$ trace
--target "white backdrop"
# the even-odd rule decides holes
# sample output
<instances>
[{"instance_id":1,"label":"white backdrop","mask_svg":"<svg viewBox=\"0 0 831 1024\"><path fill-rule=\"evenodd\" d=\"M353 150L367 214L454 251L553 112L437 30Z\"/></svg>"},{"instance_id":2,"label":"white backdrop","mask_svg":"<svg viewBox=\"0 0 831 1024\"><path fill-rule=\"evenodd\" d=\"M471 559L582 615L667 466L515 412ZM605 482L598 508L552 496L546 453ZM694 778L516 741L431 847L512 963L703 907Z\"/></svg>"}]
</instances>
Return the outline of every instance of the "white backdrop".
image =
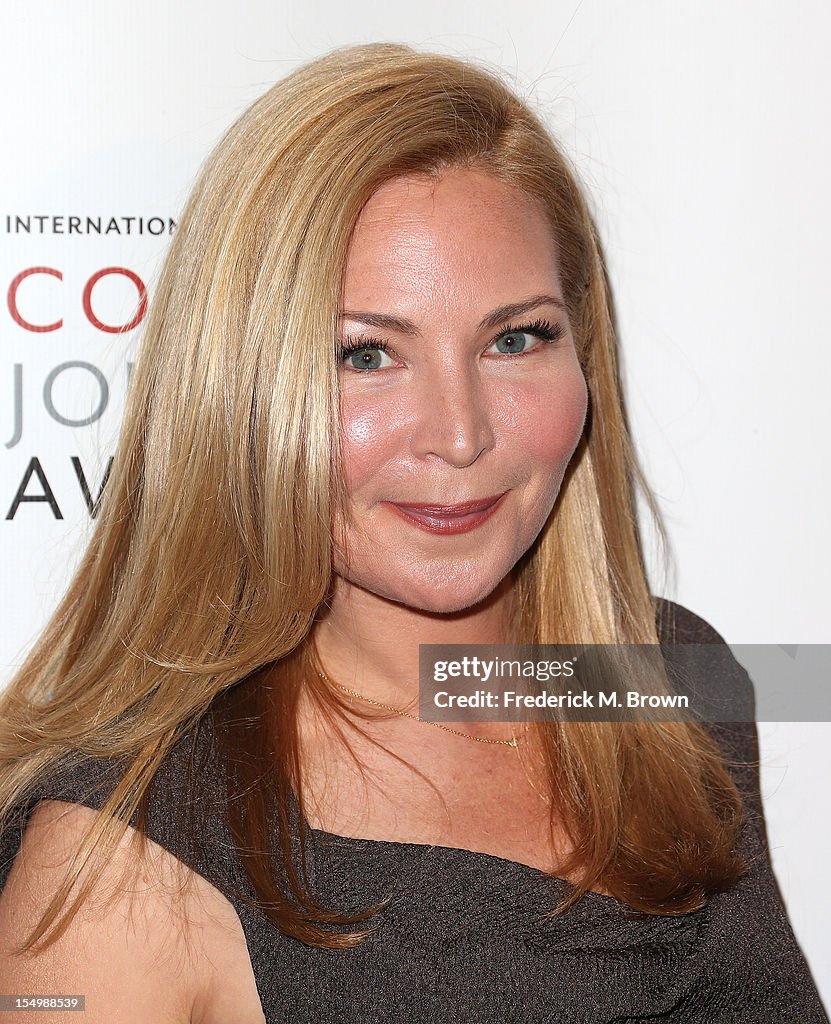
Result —
<instances>
[{"instance_id":1,"label":"white backdrop","mask_svg":"<svg viewBox=\"0 0 831 1024\"><path fill-rule=\"evenodd\" d=\"M450 4L445 0L386 4L309 0L299 3L148 0L143 2L6 2L0 15L3 39L0 285L7 300L0 308L0 538L3 559L0 682L7 679L56 603L90 529L81 478L95 498L114 445L137 330L121 335L102 329L129 321L143 283L153 293L152 277L198 165L224 129L247 104L299 63L344 44L386 39L484 60L505 68L546 117L575 161L593 196L615 290L630 410L637 445L667 518L677 571L667 582L654 573L654 587L705 617L732 643L827 643L829 555L823 537L828 502L829 367L825 301L829 263L829 77L825 71L831 8L817 3L651 0ZM829 724L760 724L764 793L774 864L791 919L827 1005L831 1005L831 976L823 854L831 838L827 791Z\"/></svg>"}]
</instances>

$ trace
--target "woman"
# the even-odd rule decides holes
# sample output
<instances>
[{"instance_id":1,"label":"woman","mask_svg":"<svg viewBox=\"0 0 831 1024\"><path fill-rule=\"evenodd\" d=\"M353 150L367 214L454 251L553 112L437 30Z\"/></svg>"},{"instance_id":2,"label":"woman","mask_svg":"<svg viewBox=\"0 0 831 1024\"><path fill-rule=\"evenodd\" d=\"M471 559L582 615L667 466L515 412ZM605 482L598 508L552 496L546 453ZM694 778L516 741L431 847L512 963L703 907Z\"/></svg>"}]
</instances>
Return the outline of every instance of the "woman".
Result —
<instances>
[{"instance_id":1,"label":"woman","mask_svg":"<svg viewBox=\"0 0 831 1024\"><path fill-rule=\"evenodd\" d=\"M292 73L241 115L207 161L178 227L148 319L111 479L90 548L55 616L0 700L0 810L6 817L0 963L6 991L84 993L88 1019L129 1021L426 1020L716 1020L826 1019L776 892L764 839L753 725L728 728L672 723L427 723L414 716L420 643L722 643L702 619L649 595L635 522L633 483L641 483L622 412L607 282L587 205L568 164L540 122L494 75L460 61L385 43L339 50ZM736 664L719 684L744 690L750 683Z\"/></svg>"}]
</instances>

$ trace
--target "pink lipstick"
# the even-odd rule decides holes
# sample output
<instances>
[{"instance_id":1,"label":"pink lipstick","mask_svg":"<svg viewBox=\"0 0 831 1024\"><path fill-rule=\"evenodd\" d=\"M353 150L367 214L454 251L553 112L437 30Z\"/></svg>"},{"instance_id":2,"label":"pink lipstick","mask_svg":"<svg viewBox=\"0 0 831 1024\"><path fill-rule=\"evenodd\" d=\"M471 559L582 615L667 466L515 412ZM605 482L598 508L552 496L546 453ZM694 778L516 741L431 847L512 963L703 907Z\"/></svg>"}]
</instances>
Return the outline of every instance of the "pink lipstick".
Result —
<instances>
[{"instance_id":1,"label":"pink lipstick","mask_svg":"<svg viewBox=\"0 0 831 1024\"><path fill-rule=\"evenodd\" d=\"M481 525L496 512L508 491L487 498L451 505L403 503L385 502L405 520L431 533L452 534L467 532Z\"/></svg>"}]
</instances>

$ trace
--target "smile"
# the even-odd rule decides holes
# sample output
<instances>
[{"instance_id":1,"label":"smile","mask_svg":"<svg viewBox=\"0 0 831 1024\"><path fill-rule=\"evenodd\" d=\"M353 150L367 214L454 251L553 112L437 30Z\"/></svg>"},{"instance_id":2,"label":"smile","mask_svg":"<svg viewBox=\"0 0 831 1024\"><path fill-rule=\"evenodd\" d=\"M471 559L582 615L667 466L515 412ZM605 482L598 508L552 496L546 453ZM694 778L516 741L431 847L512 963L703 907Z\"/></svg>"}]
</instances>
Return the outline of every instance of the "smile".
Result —
<instances>
[{"instance_id":1,"label":"smile","mask_svg":"<svg viewBox=\"0 0 831 1024\"><path fill-rule=\"evenodd\" d=\"M508 492L486 498L454 505L425 505L406 503L385 502L405 520L431 533L452 534L467 532L480 526L496 512Z\"/></svg>"}]
</instances>

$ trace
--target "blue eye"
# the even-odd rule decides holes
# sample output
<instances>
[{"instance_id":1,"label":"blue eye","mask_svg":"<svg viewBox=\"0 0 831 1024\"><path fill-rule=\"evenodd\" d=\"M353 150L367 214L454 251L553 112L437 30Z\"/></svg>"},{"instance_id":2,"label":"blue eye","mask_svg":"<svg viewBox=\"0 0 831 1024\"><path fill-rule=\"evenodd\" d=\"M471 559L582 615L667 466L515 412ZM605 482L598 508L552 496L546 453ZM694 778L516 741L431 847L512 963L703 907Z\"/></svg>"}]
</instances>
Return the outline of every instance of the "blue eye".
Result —
<instances>
[{"instance_id":1,"label":"blue eye","mask_svg":"<svg viewBox=\"0 0 831 1024\"><path fill-rule=\"evenodd\" d=\"M529 332L521 331L511 331L500 338L494 343L503 354L512 355L524 351L528 343L523 339L532 337ZM504 348L499 346L506 346Z\"/></svg>"},{"instance_id":2,"label":"blue eye","mask_svg":"<svg viewBox=\"0 0 831 1024\"><path fill-rule=\"evenodd\" d=\"M510 328L499 336L493 343L501 354L512 356L523 354L530 346L523 338L537 338L547 342L553 342L562 338L565 333L564 329L560 324L554 325L547 321L539 320L531 323Z\"/></svg>"},{"instance_id":3,"label":"blue eye","mask_svg":"<svg viewBox=\"0 0 831 1024\"><path fill-rule=\"evenodd\" d=\"M525 338L535 338L545 342L556 342L565 335L565 328L560 324L552 325L549 321L537 320L531 323L510 327L499 335L488 348L496 346L499 354L511 358L536 350ZM362 372L379 370L389 368L394 362L388 346L383 340L369 337L363 337L341 344L339 352L340 362L348 369Z\"/></svg>"},{"instance_id":4,"label":"blue eye","mask_svg":"<svg viewBox=\"0 0 831 1024\"><path fill-rule=\"evenodd\" d=\"M345 363L351 369L360 371L380 369L384 368L383 358L391 362L386 344L379 340L367 340L369 341L344 343L340 349L340 360Z\"/></svg>"}]
</instances>

